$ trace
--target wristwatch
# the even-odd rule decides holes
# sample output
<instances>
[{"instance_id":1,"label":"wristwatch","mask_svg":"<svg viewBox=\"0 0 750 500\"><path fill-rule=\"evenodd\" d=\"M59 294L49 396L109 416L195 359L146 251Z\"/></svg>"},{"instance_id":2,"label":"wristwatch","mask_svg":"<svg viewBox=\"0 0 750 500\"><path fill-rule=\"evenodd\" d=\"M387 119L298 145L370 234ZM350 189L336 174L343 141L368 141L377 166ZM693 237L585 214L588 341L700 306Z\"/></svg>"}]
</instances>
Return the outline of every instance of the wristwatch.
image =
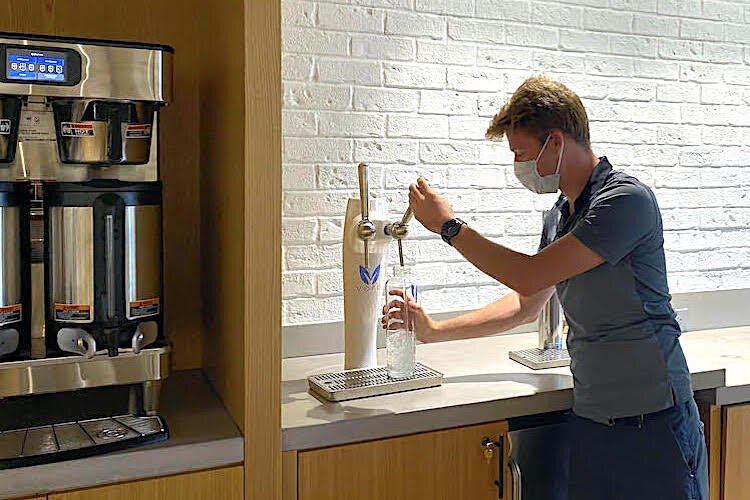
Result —
<instances>
[{"instance_id":1,"label":"wristwatch","mask_svg":"<svg viewBox=\"0 0 750 500\"><path fill-rule=\"evenodd\" d=\"M466 224L462 219L454 218L449 220L443 224L440 232L442 240L452 246L453 246L451 242L454 237L458 235L460 231L462 226Z\"/></svg>"}]
</instances>

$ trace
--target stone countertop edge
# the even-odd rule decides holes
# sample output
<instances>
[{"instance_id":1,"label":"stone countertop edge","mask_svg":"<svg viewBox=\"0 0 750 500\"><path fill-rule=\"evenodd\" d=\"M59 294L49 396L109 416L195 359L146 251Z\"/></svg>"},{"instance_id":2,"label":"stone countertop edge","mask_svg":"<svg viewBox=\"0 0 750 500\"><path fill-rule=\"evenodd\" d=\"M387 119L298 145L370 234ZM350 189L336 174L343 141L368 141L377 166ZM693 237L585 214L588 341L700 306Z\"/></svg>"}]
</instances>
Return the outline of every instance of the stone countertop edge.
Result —
<instances>
[{"instance_id":1,"label":"stone countertop edge","mask_svg":"<svg viewBox=\"0 0 750 500\"><path fill-rule=\"evenodd\" d=\"M0 499L8 499L81 489L240 464L244 458L244 439L236 426L200 370L174 371L165 382L162 394L161 414L165 419L170 431L170 439L165 442L109 454L92 456L87 458L19 468L0 470Z\"/></svg>"},{"instance_id":2,"label":"stone countertop edge","mask_svg":"<svg viewBox=\"0 0 750 500\"><path fill-rule=\"evenodd\" d=\"M572 405L572 377L568 368L533 371L507 359L509 351L534 346L537 340L534 333L492 337L418 346L418 360L445 374L444 385L440 387L336 403L325 402L307 392L306 376L336 370L344 357L340 354L292 358L283 361L282 404L282 449L299 451L444 429L507 419L522 416L570 409ZM750 326L684 333L681 340L691 371L694 391L703 399L711 399L716 404L732 404L750 401ZM456 391L446 387L452 381L471 381L473 376L479 383L522 382L533 385L534 391L521 390L519 385L510 384L508 389L498 390L496 395L490 397L487 390L478 392L474 401L471 395L456 397ZM536 377L543 381L544 377L558 377L554 382L533 383ZM456 356L456 352L465 352L466 356ZM476 389L467 384L468 393ZM476 362L481 352L486 355ZM494 353L488 359L486 352Z\"/></svg>"}]
</instances>

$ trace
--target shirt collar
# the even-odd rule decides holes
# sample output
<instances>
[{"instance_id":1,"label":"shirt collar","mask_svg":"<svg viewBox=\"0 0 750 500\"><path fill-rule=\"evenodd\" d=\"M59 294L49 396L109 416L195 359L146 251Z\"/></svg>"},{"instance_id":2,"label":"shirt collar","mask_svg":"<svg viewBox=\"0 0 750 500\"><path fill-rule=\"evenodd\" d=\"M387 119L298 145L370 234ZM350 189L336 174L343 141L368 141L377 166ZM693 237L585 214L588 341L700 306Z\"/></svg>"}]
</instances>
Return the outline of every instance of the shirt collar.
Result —
<instances>
[{"instance_id":1,"label":"shirt collar","mask_svg":"<svg viewBox=\"0 0 750 500\"><path fill-rule=\"evenodd\" d=\"M574 203L576 213L580 212L580 210L588 204L592 195L596 193L603 187L604 183L609 176L613 168L606 157L607 156L599 157L599 162L594 168L590 177L579 196ZM570 216L569 207L566 196L561 194L555 206L561 210L564 219Z\"/></svg>"}]
</instances>

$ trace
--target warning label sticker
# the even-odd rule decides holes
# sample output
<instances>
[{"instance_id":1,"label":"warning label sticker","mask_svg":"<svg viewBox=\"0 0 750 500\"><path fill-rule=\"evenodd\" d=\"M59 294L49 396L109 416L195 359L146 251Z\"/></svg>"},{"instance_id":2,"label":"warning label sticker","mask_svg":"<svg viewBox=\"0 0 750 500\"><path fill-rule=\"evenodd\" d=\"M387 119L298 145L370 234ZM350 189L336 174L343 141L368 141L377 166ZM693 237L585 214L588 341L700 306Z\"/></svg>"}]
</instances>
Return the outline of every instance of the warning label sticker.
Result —
<instances>
[{"instance_id":1,"label":"warning label sticker","mask_svg":"<svg viewBox=\"0 0 750 500\"><path fill-rule=\"evenodd\" d=\"M17 322L22 319L22 304L16 304L10 306L0 307L0 326L9 324Z\"/></svg>"},{"instance_id":2,"label":"warning label sticker","mask_svg":"<svg viewBox=\"0 0 750 500\"><path fill-rule=\"evenodd\" d=\"M90 137L95 135L94 126L90 123L62 122L60 128L62 136L71 137Z\"/></svg>"},{"instance_id":3,"label":"warning label sticker","mask_svg":"<svg viewBox=\"0 0 750 500\"><path fill-rule=\"evenodd\" d=\"M0 135L9 135L11 131L11 121L8 119L0 119Z\"/></svg>"},{"instance_id":4,"label":"warning label sticker","mask_svg":"<svg viewBox=\"0 0 750 500\"><path fill-rule=\"evenodd\" d=\"M55 319L59 321L89 321L91 318L91 305L85 305L61 304L55 304L54 307L55 315Z\"/></svg>"},{"instance_id":5,"label":"warning label sticker","mask_svg":"<svg viewBox=\"0 0 750 500\"><path fill-rule=\"evenodd\" d=\"M139 301L133 301L129 303L129 318L138 318L150 316L158 314L160 310L160 298L153 298Z\"/></svg>"},{"instance_id":6,"label":"warning label sticker","mask_svg":"<svg viewBox=\"0 0 750 500\"><path fill-rule=\"evenodd\" d=\"M146 138L151 137L151 124L130 124L126 126L124 134L125 134L125 138L131 139Z\"/></svg>"}]
</instances>

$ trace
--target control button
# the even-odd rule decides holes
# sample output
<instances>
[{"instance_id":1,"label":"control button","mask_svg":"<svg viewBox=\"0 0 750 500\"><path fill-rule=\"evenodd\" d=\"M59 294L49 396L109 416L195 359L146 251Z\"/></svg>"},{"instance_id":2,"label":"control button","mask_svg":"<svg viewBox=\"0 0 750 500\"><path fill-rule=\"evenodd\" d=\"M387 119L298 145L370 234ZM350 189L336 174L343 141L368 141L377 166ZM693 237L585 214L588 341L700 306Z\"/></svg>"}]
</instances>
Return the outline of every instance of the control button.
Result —
<instances>
[{"instance_id":1,"label":"control button","mask_svg":"<svg viewBox=\"0 0 750 500\"><path fill-rule=\"evenodd\" d=\"M20 71L26 71L27 67L26 63L20 63L19 68Z\"/></svg>"},{"instance_id":2,"label":"control button","mask_svg":"<svg viewBox=\"0 0 750 500\"><path fill-rule=\"evenodd\" d=\"M35 65L34 63L29 63L28 66L28 70L30 71L34 71Z\"/></svg>"},{"instance_id":3,"label":"control button","mask_svg":"<svg viewBox=\"0 0 750 500\"><path fill-rule=\"evenodd\" d=\"M42 64L39 67L39 71L43 73L46 72L46 65Z\"/></svg>"},{"instance_id":4,"label":"control button","mask_svg":"<svg viewBox=\"0 0 750 500\"><path fill-rule=\"evenodd\" d=\"M18 64L16 62L12 62L11 65L11 70L17 70L18 68Z\"/></svg>"},{"instance_id":5,"label":"control button","mask_svg":"<svg viewBox=\"0 0 750 500\"><path fill-rule=\"evenodd\" d=\"M63 67L60 65L56 65L55 68L56 73L61 74L63 70Z\"/></svg>"}]
</instances>

